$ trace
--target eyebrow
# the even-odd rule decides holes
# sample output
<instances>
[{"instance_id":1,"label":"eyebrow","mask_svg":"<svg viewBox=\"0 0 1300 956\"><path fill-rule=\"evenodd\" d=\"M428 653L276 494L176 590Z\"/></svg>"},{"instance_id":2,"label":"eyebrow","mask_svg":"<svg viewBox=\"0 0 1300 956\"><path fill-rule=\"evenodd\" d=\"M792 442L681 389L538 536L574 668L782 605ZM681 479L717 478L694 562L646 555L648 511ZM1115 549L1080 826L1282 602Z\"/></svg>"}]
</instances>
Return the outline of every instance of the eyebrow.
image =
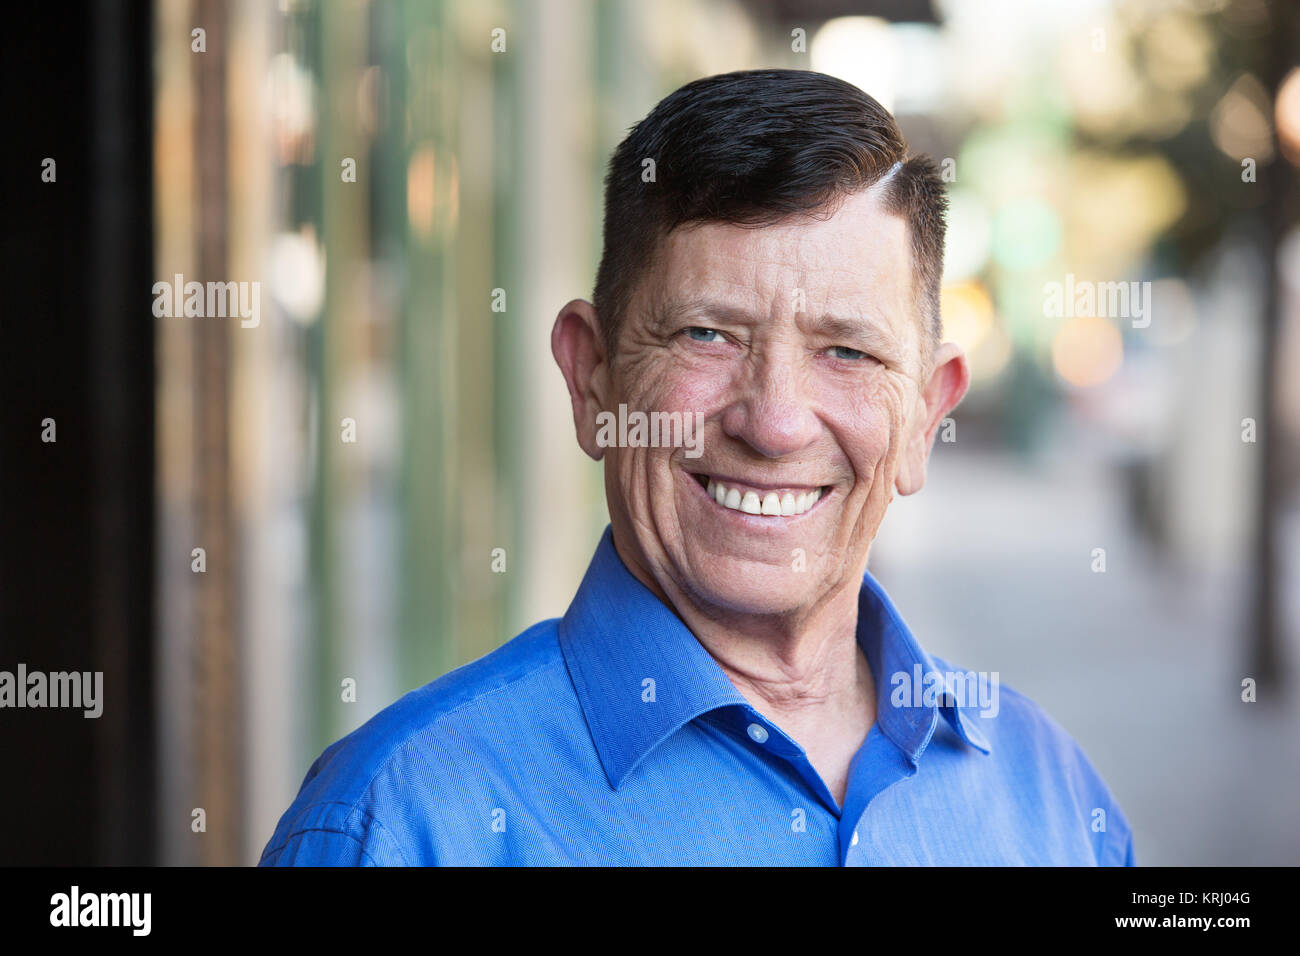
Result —
<instances>
[{"instance_id":1,"label":"eyebrow","mask_svg":"<svg viewBox=\"0 0 1300 956\"><path fill-rule=\"evenodd\" d=\"M844 339L861 345L879 358L899 365L903 364L900 345L893 334L868 318L859 319L830 314L823 314L806 321L813 333L829 339ZM686 319L695 319L706 323L710 319L725 323L748 326L762 325L764 321L747 310L708 299L693 298L666 301L654 310L651 321L655 329L662 332L674 323Z\"/></svg>"}]
</instances>

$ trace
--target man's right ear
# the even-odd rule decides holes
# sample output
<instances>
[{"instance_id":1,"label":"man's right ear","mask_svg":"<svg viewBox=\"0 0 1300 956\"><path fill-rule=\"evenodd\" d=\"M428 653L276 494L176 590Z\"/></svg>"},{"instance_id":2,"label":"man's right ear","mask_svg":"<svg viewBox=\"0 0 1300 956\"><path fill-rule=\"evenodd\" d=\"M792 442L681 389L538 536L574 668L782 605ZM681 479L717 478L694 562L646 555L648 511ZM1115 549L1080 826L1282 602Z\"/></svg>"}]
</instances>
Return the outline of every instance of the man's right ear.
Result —
<instances>
[{"instance_id":1,"label":"man's right ear","mask_svg":"<svg viewBox=\"0 0 1300 956\"><path fill-rule=\"evenodd\" d=\"M604 409L609 386L608 365L605 354L603 337L595 307L584 299L576 299L569 302L559 311L551 335L552 354L564 377L570 394L578 443L591 458L598 461L603 457L604 448L596 443L598 413Z\"/></svg>"}]
</instances>

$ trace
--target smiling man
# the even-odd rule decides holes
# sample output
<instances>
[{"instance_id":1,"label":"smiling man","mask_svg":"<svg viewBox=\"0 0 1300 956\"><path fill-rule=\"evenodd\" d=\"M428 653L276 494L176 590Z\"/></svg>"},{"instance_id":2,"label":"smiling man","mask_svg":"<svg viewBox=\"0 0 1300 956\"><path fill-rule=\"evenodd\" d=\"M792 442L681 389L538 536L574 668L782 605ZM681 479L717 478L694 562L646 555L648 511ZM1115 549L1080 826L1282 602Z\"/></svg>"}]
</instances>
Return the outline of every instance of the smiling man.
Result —
<instances>
[{"instance_id":1,"label":"smiling man","mask_svg":"<svg viewBox=\"0 0 1300 956\"><path fill-rule=\"evenodd\" d=\"M552 349L570 392L579 446L603 465L611 521L565 618L540 623L485 657L411 693L321 755L267 845L262 864L642 865L1133 864L1130 826L1088 759L1060 726L994 676L965 673L924 652L867 566L870 546L893 495L920 491L937 429L968 388L968 363L957 345L939 342L945 198L933 162L910 155L892 116L854 86L810 71L737 72L693 82L664 99L617 148L607 176L604 249L593 299L565 304L553 326ZM691 444L604 440L600 422L622 408L701 423Z\"/></svg>"}]
</instances>

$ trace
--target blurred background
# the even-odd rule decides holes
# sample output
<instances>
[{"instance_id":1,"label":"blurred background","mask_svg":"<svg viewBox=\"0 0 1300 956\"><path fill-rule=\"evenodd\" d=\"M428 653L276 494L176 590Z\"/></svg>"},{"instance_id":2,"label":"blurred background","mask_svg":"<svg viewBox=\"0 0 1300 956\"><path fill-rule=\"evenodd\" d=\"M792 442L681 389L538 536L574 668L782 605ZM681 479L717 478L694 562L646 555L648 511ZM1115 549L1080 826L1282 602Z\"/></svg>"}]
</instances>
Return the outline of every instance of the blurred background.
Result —
<instances>
[{"instance_id":1,"label":"blurred background","mask_svg":"<svg viewBox=\"0 0 1300 956\"><path fill-rule=\"evenodd\" d=\"M600 247L604 164L620 139L662 96L698 76L762 66L819 70L856 83L895 113L913 149L941 160L952 198L943 303L944 332L969 352L974 384L936 444L925 491L894 502L870 561L926 649L1026 692L1081 742L1131 820L1140 864L1300 864L1300 134L1300 9L1264 0L809 0L278 0L167 0L41 9L4 59L13 139L4 261L16 297L3 368L13 435L0 450L3 574L0 668L103 670L105 715L26 710L1 714L6 810L0 863L253 864L319 751L407 692L566 609L607 520L599 468L576 447L564 383L549 354L550 323L564 301L591 293ZM183 279L260 284L259 319L156 315L153 285ZM1071 288L1123 282L1138 298L1074 303ZM57 442L41 441L44 418L57 420Z\"/></svg>"}]
</instances>

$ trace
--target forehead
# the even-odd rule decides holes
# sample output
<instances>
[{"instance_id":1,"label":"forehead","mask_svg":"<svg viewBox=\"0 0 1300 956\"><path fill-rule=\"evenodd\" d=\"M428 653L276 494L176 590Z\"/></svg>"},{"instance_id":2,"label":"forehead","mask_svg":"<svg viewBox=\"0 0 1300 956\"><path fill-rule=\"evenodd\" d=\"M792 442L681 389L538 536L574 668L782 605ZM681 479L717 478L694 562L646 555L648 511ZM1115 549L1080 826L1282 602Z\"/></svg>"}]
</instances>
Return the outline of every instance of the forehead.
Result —
<instances>
[{"instance_id":1,"label":"forehead","mask_svg":"<svg viewBox=\"0 0 1300 956\"><path fill-rule=\"evenodd\" d=\"M650 276L655 298L662 302L715 301L757 317L788 318L801 308L811 315L865 322L894 337L899 345L913 352L920 347L919 321L907 226L903 218L885 210L871 190L849 196L829 215L793 217L762 228L712 222L696 223L674 230L662 244L657 267Z\"/></svg>"}]
</instances>

